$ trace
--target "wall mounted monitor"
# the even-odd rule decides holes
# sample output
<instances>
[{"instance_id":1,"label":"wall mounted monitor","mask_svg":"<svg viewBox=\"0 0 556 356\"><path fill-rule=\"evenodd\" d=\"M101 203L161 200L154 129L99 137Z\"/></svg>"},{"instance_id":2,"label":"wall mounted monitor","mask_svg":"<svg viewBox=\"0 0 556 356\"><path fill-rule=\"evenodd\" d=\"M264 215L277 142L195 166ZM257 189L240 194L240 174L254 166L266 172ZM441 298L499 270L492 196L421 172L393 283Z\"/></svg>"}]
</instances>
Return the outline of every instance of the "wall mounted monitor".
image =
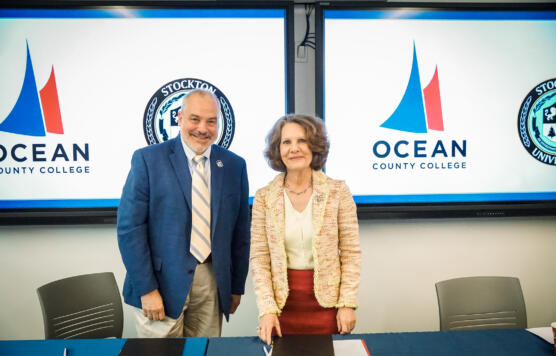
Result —
<instances>
[{"instance_id":1,"label":"wall mounted monitor","mask_svg":"<svg viewBox=\"0 0 556 356\"><path fill-rule=\"evenodd\" d=\"M251 192L267 183L274 176L263 157L264 137L275 120L293 109L292 26L293 8L286 3L264 6L234 5L228 1L223 7L209 4L186 8L151 6L104 6L110 3L104 0L101 6L45 7L24 6L0 9L0 150L0 224L113 222L133 151L141 147L165 141L176 136L179 130L176 120L182 97L192 89L201 88L212 91L220 99L219 134L217 143L244 157L247 161Z\"/></svg>"},{"instance_id":2,"label":"wall mounted monitor","mask_svg":"<svg viewBox=\"0 0 556 356\"><path fill-rule=\"evenodd\" d=\"M319 7L318 25L317 110L325 119L331 143L326 169L329 176L346 180L354 195L362 216L376 217L475 216L543 215L556 213L556 45L556 9L554 4L521 6L420 4L395 4L382 8L370 3L354 7L330 5Z\"/></svg>"}]
</instances>

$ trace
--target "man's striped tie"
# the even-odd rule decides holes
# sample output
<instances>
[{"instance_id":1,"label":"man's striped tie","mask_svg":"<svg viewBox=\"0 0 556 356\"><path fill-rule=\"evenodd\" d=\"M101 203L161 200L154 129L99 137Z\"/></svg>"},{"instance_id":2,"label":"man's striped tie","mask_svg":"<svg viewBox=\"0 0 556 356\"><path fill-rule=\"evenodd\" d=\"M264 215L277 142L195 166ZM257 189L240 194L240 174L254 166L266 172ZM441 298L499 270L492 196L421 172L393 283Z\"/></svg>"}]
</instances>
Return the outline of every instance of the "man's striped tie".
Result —
<instances>
[{"instance_id":1,"label":"man's striped tie","mask_svg":"<svg viewBox=\"0 0 556 356\"><path fill-rule=\"evenodd\" d=\"M204 168L204 163L206 157L198 155L193 158L195 165L193 170L192 185L192 228L190 246L190 251L200 263L204 262L211 252L210 231L210 220L211 216L210 209L210 196L208 188L208 184Z\"/></svg>"}]
</instances>

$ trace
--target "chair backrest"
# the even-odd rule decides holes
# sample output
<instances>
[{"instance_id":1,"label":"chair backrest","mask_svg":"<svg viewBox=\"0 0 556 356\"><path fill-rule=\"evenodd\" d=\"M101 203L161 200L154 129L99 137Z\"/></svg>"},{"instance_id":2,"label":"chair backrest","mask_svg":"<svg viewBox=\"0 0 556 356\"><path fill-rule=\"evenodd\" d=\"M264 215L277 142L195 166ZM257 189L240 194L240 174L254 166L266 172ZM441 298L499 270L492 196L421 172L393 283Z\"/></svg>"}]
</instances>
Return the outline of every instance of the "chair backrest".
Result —
<instances>
[{"instance_id":1,"label":"chair backrest","mask_svg":"<svg viewBox=\"0 0 556 356\"><path fill-rule=\"evenodd\" d=\"M117 284L112 272L105 272L71 277L55 281L42 286L37 291L43 314L45 334L45 339L67 339L74 338L81 339L114 337L121 338L123 327L123 314L121 298Z\"/></svg>"},{"instance_id":2,"label":"chair backrest","mask_svg":"<svg viewBox=\"0 0 556 356\"><path fill-rule=\"evenodd\" d=\"M526 308L520 283L518 278L510 277L466 277L443 281L436 283L440 320L440 330L469 330L492 329L523 329L527 327Z\"/></svg>"}]
</instances>

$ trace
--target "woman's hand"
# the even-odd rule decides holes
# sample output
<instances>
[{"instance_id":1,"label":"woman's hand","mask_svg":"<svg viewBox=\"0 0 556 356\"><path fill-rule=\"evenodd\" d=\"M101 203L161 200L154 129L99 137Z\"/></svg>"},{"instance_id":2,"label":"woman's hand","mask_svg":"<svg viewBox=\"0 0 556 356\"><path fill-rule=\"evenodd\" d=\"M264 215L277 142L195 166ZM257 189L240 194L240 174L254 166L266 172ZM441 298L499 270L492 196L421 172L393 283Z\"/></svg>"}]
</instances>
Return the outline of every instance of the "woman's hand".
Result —
<instances>
[{"instance_id":1,"label":"woman's hand","mask_svg":"<svg viewBox=\"0 0 556 356\"><path fill-rule=\"evenodd\" d=\"M337 314L337 318L336 316L337 322L338 332L341 334L347 334L351 332L355 326L356 320L355 313L354 309L346 307L338 308Z\"/></svg>"},{"instance_id":2,"label":"woman's hand","mask_svg":"<svg viewBox=\"0 0 556 356\"><path fill-rule=\"evenodd\" d=\"M276 328L277 335L282 338L282 335L278 318L276 314L264 314L259 320L259 325L257 329L257 333L260 339L270 346L272 338L271 337L273 328Z\"/></svg>"}]
</instances>

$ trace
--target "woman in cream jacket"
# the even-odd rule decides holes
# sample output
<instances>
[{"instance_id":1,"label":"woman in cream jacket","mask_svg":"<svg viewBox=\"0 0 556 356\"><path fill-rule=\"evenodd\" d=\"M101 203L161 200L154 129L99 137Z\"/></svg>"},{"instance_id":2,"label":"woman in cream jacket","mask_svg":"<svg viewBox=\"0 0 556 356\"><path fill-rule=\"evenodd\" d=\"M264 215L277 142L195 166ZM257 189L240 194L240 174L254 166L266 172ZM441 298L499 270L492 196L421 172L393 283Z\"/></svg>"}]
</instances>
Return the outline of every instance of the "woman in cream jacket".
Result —
<instances>
[{"instance_id":1,"label":"woman in cream jacket","mask_svg":"<svg viewBox=\"0 0 556 356\"><path fill-rule=\"evenodd\" d=\"M288 115L279 119L267 137L267 147L265 153L271 167L282 172L267 186L257 191L253 204L250 260L259 315L258 336L269 344L272 334L318 334L349 333L355 326L355 312L360 274L360 252L356 206L345 182L329 178L321 170L326 160L329 146L322 121L311 116L301 115Z\"/></svg>"}]
</instances>

